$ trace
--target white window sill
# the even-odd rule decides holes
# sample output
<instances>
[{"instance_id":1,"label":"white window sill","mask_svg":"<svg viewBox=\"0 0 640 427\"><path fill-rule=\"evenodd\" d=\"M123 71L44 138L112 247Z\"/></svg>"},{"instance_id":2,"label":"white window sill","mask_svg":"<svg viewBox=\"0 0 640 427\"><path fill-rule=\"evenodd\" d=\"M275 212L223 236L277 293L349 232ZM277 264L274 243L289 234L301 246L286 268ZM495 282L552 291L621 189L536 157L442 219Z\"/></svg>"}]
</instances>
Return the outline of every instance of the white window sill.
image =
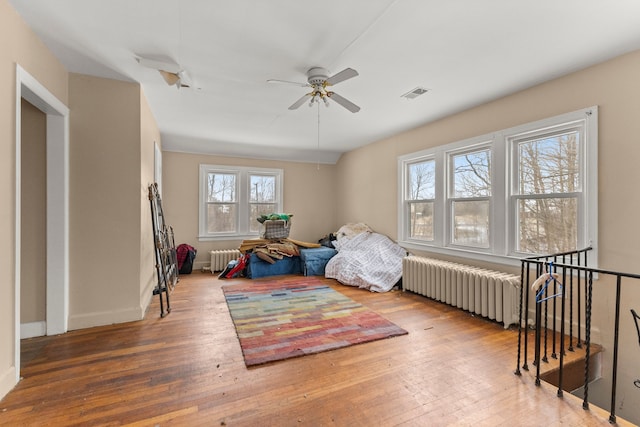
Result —
<instances>
[{"instance_id":1,"label":"white window sill","mask_svg":"<svg viewBox=\"0 0 640 427\"><path fill-rule=\"evenodd\" d=\"M409 251L413 250L418 251L422 251L463 258L503 265L513 267L519 267L521 264L521 257L519 256L497 255L474 250L471 248L467 249L459 248L444 247L418 243L413 241L399 241L398 244ZM523 259L527 255L522 255Z\"/></svg>"},{"instance_id":2,"label":"white window sill","mask_svg":"<svg viewBox=\"0 0 640 427\"><path fill-rule=\"evenodd\" d=\"M229 234L214 236L206 235L202 235L198 236L198 241L220 241L239 240L258 239L260 234L256 233L254 234Z\"/></svg>"}]
</instances>

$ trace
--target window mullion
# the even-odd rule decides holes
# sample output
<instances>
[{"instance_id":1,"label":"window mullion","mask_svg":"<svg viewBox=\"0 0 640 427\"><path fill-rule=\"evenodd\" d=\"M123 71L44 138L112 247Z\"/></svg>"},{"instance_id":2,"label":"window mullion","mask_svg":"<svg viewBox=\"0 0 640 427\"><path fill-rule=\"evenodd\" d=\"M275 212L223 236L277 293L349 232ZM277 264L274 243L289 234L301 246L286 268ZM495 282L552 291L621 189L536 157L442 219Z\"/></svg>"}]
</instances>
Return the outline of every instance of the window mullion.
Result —
<instances>
[{"instance_id":1,"label":"window mullion","mask_svg":"<svg viewBox=\"0 0 640 427\"><path fill-rule=\"evenodd\" d=\"M449 214L449 210L447 204L447 199L448 179L446 175L446 155L444 151L440 151L435 157L435 187L434 212L434 245L444 246L449 234L448 229L450 223Z\"/></svg>"},{"instance_id":2,"label":"window mullion","mask_svg":"<svg viewBox=\"0 0 640 427\"><path fill-rule=\"evenodd\" d=\"M247 234L249 229L249 196L250 192L249 185L249 175L246 173L238 173L238 196L237 200L238 206L237 212L238 228L238 233L243 234Z\"/></svg>"}]
</instances>

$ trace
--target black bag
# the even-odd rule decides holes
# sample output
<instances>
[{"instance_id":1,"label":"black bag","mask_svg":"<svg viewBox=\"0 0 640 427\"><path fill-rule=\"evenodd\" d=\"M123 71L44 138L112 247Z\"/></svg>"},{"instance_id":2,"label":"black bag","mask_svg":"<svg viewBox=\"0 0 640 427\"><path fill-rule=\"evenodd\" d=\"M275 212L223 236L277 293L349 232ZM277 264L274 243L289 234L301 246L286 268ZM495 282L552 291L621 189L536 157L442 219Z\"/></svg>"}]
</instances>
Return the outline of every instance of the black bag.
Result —
<instances>
[{"instance_id":1,"label":"black bag","mask_svg":"<svg viewBox=\"0 0 640 427\"><path fill-rule=\"evenodd\" d=\"M179 266L179 274L191 274L193 266L193 262L197 254L197 250L191 246L186 244L180 244L177 249L178 262ZM183 255L184 259L180 266L180 261Z\"/></svg>"},{"instance_id":2,"label":"black bag","mask_svg":"<svg viewBox=\"0 0 640 427\"><path fill-rule=\"evenodd\" d=\"M337 240L336 239L336 236L332 233L328 234L330 235L326 235L317 242L323 246L328 247L334 249L333 241Z\"/></svg>"}]
</instances>

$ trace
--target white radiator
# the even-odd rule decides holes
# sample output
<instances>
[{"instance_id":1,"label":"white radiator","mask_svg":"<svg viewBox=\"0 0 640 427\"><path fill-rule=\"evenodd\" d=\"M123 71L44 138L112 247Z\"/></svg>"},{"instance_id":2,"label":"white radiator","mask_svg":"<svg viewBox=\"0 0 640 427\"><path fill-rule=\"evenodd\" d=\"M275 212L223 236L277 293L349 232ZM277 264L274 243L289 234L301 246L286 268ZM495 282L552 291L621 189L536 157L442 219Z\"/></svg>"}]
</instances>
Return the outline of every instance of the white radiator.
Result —
<instances>
[{"instance_id":1,"label":"white radiator","mask_svg":"<svg viewBox=\"0 0 640 427\"><path fill-rule=\"evenodd\" d=\"M222 271L225 269L230 261L238 259L241 255L240 251L236 249L226 249L222 250L214 250L210 252L211 258L211 272Z\"/></svg>"},{"instance_id":2,"label":"white radiator","mask_svg":"<svg viewBox=\"0 0 640 427\"><path fill-rule=\"evenodd\" d=\"M499 322L503 322L507 329L509 325L518 323L520 276L455 263L416 256L408 256L403 259L403 289L437 300Z\"/></svg>"}]
</instances>

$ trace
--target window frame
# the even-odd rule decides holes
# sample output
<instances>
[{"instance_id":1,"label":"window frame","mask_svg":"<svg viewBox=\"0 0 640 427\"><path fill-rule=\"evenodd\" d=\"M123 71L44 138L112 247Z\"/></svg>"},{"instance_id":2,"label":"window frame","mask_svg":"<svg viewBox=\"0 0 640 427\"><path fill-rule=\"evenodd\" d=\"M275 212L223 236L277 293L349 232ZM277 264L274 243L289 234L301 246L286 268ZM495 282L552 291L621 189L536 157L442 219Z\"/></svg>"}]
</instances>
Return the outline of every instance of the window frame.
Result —
<instances>
[{"instance_id":1,"label":"window frame","mask_svg":"<svg viewBox=\"0 0 640 427\"><path fill-rule=\"evenodd\" d=\"M435 209L435 201L436 199L437 189L434 185L434 197L425 199L414 199L410 198L410 184L403 188L405 192L404 202L407 206L407 211L411 213L411 205L415 203L429 203L433 204L433 217L432 221L435 225L437 213ZM405 182L410 183L411 180L410 166L430 162L434 162L434 176L436 173L437 163L433 156L426 156L424 157L418 157L407 163L407 166L404 174ZM412 240L417 240L423 242L434 242L436 238L435 230L433 230L431 239L425 239L415 238ZM411 237L411 220L409 219L407 226L407 235Z\"/></svg>"},{"instance_id":2,"label":"window frame","mask_svg":"<svg viewBox=\"0 0 640 427\"><path fill-rule=\"evenodd\" d=\"M523 257L538 255L518 250L519 231L518 201L523 200L537 200L557 198L576 198L577 204L577 249L586 248L589 244L585 237L589 234L586 220L588 213L585 204L586 193L589 188L586 181L587 177L592 171L586 168L587 143L586 138L587 129L585 119L579 119L532 131L527 131L520 133L513 133L505 136L511 160L510 162L511 168L510 190L508 196L508 204L509 214L512 219L510 223L510 246L514 255ZM579 178L577 191L560 193L554 192L539 194L528 194L520 192L519 163L520 158L518 148L520 143L538 140L552 136L558 136L577 130L581 138L578 142L578 158Z\"/></svg>"},{"instance_id":3,"label":"window frame","mask_svg":"<svg viewBox=\"0 0 640 427\"><path fill-rule=\"evenodd\" d=\"M514 191L516 168L513 141L519 141L525 136L552 132L578 126L582 128L583 136L579 142L579 167L581 194L578 200L578 250L588 246L593 247L591 259L597 267L598 205L598 106L586 108L509 128L495 132L399 156L398 161L398 242L406 248L513 266L518 265L521 258L532 254L517 252L517 203ZM454 198L450 198L452 186L451 163L454 156L464 152L480 151L485 147L491 151L491 180L492 186L489 211L489 247L485 248L452 244L453 223L451 203ZM410 238L406 199L408 165L432 157L436 163L435 183L436 195L434 210L434 241L424 241Z\"/></svg>"},{"instance_id":4,"label":"window frame","mask_svg":"<svg viewBox=\"0 0 640 427\"><path fill-rule=\"evenodd\" d=\"M283 169L235 166L200 164L199 169L199 183L198 236L199 241L224 240L254 238L259 235L259 231L251 232L249 223L251 202L250 178L252 175L265 176L273 176L275 180L275 198L276 212L282 212L284 204L283 197L283 185L284 173ZM236 174L236 202L237 206L236 213L236 221L237 229L232 232L208 232L207 197L207 178L210 173Z\"/></svg>"},{"instance_id":5,"label":"window frame","mask_svg":"<svg viewBox=\"0 0 640 427\"><path fill-rule=\"evenodd\" d=\"M476 251L486 252L490 250L491 246L492 226L493 186L493 151L490 143L482 143L464 147L462 149L446 151L447 179L447 185L446 204L448 223L448 229L445 231L447 239L448 245L455 248L468 249ZM490 165L489 175L490 183L490 196L463 197L455 197L455 176L454 157L462 155L475 153L489 151ZM487 247L476 245L467 245L454 242L455 226L454 215L455 217L454 204L457 202L474 202L477 201L489 201L489 208L488 212L489 218L488 243Z\"/></svg>"}]
</instances>

